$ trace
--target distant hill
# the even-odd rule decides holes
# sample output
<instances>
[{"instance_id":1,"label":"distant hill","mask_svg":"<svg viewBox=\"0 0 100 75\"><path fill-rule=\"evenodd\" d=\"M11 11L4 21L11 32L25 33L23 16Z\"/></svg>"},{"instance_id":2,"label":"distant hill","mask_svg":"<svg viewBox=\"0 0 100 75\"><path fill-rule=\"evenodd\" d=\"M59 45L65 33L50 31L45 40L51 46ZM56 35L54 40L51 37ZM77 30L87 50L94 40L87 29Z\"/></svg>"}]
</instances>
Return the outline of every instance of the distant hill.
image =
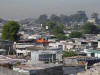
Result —
<instances>
[{"instance_id":1,"label":"distant hill","mask_svg":"<svg viewBox=\"0 0 100 75\"><path fill-rule=\"evenodd\" d=\"M35 19L31 18L26 18L28 19L20 20L19 23L22 24L33 24L35 21Z\"/></svg>"}]
</instances>

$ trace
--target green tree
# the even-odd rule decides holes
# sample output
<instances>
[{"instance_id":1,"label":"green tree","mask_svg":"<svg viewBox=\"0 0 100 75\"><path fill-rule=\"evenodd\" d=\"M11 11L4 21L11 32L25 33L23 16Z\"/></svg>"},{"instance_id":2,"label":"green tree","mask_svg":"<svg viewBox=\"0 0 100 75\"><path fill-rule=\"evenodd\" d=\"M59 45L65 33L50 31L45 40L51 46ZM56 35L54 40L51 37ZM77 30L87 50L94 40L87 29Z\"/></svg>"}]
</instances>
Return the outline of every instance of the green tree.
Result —
<instances>
[{"instance_id":1,"label":"green tree","mask_svg":"<svg viewBox=\"0 0 100 75\"><path fill-rule=\"evenodd\" d=\"M58 40L66 40L67 38L68 37L63 34L58 34L56 35L55 35Z\"/></svg>"},{"instance_id":2,"label":"green tree","mask_svg":"<svg viewBox=\"0 0 100 75\"><path fill-rule=\"evenodd\" d=\"M59 24L61 25L57 26L53 29L53 33L56 37L58 40L64 40L68 38L66 37L64 32L64 28L63 24Z\"/></svg>"},{"instance_id":3,"label":"green tree","mask_svg":"<svg viewBox=\"0 0 100 75\"><path fill-rule=\"evenodd\" d=\"M48 27L50 32L52 32L52 31L55 27L56 25L57 27L57 23L54 21L48 21L44 23L43 26L44 31L47 25Z\"/></svg>"},{"instance_id":4,"label":"green tree","mask_svg":"<svg viewBox=\"0 0 100 75\"><path fill-rule=\"evenodd\" d=\"M69 37L72 38L79 38L83 36L81 32L73 32L71 33L70 33Z\"/></svg>"},{"instance_id":5,"label":"green tree","mask_svg":"<svg viewBox=\"0 0 100 75\"><path fill-rule=\"evenodd\" d=\"M82 28L82 32L86 34L98 34L99 32L99 28L95 25L92 23L87 23L83 25Z\"/></svg>"},{"instance_id":6,"label":"green tree","mask_svg":"<svg viewBox=\"0 0 100 75\"><path fill-rule=\"evenodd\" d=\"M66 37L64 33L64 27L65 29L64 24L60 24L55 21L49 21L43 24L43 28L45 31L45 27L48 26L48 30L49 32L54 34L58 40L62 40L66 39Z\"/></svg>"},{"instance_id":7,"label":"green tree","mask_svg":"<svg viewBox=\"0 0 100 75\"><path fill-rule=\"evenodd\" d=\"M63 53L63 57L70 57L78 55L74 52L72 51L64 51Z\"/></svg>"},{"instance_id":8,"label":"green tree","mask_svg":"<svg viewBox=\"0 0 100 75\"><path fill-rule=\"evenodd\" d=\"M3 25L2 32L2 40L17 41L19 39L18 34L19 28L20 26L17 22L13 21L9 21L8 23Z\"/></svg>"},{"instance_id":9,"label":"green tree","mask_svg":"<svg viewBox=\"0 0 100 75\"><path fill-rule=\"evenodd\" d=\"M59 27L61 26L56 26L53 30L53 32L55 35L60 34L64 34L63 28Z\"/></svg>"}]
</instances>

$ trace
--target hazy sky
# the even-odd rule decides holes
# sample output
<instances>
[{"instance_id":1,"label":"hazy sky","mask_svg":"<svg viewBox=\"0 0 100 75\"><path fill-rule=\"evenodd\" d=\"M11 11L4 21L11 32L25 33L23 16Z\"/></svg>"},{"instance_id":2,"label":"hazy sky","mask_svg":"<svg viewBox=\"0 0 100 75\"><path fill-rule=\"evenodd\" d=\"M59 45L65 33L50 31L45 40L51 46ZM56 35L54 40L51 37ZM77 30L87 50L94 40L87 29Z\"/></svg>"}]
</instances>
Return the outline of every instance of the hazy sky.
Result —
<instances>
[{"instance_id":1,"label":"hazy sky","mask_svg":"<svg viewBox=\"0 0 100 75\"><path fill-rule=\"evenodd\" d=\"M100 0L0 0L0 18L9 19L22 19L32 17L30 18L35 18L39 16L41 14L49 14L47 15L55 14L60 15L58 14L63 14L68 15L74 13L79 10L86 10L86 12L92 14L90 13L97 12L100 14Z\"/></svg>"}]
</instances>

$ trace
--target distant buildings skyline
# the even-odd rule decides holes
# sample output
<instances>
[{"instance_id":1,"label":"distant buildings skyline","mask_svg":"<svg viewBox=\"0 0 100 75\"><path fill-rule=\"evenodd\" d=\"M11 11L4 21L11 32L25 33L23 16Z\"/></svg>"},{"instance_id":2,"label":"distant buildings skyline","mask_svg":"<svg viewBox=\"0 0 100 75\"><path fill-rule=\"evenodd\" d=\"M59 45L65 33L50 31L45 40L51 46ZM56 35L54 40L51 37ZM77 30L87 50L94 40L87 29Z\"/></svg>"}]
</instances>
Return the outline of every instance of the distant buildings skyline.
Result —
<instances>
[{"instance_id":1,"label":"distant buildings skyline","mask_svg":"<svg viewBox=\"0 0 100 75\"><path fill-rule=\"evenodd\" d=\"M63 14L68 15L73 14L80 10L85 11L86 11L86 12L90 17L90 13L91 14L94 12L98 12L96 13L100 14L100 8L99 10L100 4L100 0L73 0L75 1L71 0L0 0L0 18L15 20L19 20L27 18L36 18L42 14L46 14L49 15L54 14L58 15Z\"/></svg>"}]
</instances>

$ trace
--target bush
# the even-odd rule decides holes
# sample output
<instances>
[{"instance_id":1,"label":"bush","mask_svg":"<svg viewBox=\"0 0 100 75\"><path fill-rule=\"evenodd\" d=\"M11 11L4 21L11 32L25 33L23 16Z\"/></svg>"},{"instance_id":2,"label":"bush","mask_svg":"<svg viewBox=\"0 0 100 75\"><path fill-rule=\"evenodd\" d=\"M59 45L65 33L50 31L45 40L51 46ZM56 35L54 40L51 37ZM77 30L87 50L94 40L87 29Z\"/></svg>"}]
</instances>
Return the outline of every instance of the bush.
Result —
<instances>
[{"instance_id":1,"label":"bush","mask_svg":"<svg viewBox=\"0 0 100 75\"><path fill-rule=\"evenodd\" d=\"M73 32L68 36L71 38L79 38L83 36L84 35L80 32Z\"/></svg>"},{"instance_id":2,"label":"bush","mask_svg":"<svg viewBox=\"0 0 100 75\"><path fill-rule=\"evenodd\" d=\"M63 53L63 57L70 57L78 55L74 52L72 51L64 51Z\"/></svg>"}]
</instances>

